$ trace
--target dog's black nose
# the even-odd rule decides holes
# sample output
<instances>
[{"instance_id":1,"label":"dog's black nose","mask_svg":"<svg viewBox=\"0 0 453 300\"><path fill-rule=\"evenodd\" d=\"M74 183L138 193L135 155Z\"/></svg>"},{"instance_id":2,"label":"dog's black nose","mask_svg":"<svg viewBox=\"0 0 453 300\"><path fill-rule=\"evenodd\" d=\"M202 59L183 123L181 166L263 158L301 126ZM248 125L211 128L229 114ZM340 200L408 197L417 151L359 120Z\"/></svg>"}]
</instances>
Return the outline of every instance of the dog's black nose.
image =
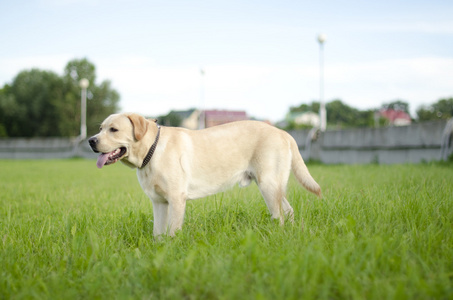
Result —
<instances>
[{"instance_id":1,"label":"dog's black nose","mask_svg":"<svg viewBox=\"0 0 453 300\"><path fill-rule=\"evenodd\" d=\"M98 152L96 148L96 147L98 140L96 137L92 137L88 140L90 147L91 147L93 151L97 153Z\"/></svg>"}]
</instances>

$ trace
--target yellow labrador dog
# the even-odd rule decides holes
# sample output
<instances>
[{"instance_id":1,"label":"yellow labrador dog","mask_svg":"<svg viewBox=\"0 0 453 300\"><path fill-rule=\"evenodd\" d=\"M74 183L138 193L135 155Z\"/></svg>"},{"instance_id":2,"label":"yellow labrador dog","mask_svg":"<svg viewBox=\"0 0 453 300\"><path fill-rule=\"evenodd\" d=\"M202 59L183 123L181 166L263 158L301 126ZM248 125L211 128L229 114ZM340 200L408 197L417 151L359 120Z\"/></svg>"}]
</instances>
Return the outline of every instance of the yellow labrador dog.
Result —
<instances>
[{"instance_id":1,"label":"yellow labrador dog","mask_svg":"<svg viewBox=\"0 0 453 300\"><path fill-rule=\"evenodd\" d=\"M88 140L93 151L101 153L96 164L99 168L119 161L132 168L137 168L137 174L141 187L153 203L154 221L153 235L167 234L172 235L182 227L187 200L204 197L224 190L237 183L241 186L246 186L253 181L257 183L272 217L279 219L283 224L285 216L293 221L293 210L285 196L286 188L291 169L300 183L309 191L321 197L321 188L310 174L301 156L295 140L286 132L259 121L240 121L196 131L181 128L161 127L153 120L148 120L138 114L113 114L103 121L99 133Z\"/></svg>"}]
</instances>

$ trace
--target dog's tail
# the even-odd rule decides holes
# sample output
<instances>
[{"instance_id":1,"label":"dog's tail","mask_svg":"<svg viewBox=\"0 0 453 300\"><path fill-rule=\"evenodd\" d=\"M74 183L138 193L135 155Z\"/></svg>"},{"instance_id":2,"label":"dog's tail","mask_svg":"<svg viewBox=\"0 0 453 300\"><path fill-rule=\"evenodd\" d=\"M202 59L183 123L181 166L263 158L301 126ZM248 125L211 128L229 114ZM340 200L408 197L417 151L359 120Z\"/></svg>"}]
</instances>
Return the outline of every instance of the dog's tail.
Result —
<instances>
[{"instance_id":1,"label":"dog's tail","mask_svg":"<svg viewBox=\"0 0 453 300\"><path fill-rule=\"evenodd\" d=\"M290 144L292 155L292 170L299 183L303 186L309 191L315 194L321 198L322 196L321 189L318 183L314 180L309 171L303 160L296 142L290 135Z\"/></svg>"}]
</instances>

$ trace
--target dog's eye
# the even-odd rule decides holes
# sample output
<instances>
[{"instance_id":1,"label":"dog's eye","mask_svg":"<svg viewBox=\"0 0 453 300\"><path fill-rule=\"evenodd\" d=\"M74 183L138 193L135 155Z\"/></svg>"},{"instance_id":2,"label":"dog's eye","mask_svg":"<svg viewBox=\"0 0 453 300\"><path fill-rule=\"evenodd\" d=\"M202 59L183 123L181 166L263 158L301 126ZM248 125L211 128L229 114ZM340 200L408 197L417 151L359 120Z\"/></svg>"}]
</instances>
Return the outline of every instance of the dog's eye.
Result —
<instances>
[{"instance_id":1,"label":"dog's eye","mask_svg":"<svg viewBox=\"0 0 453 300\"><path fill-rule=\"evenodd\" d=\"M116 132L119 130L117 129L112 127L111 129L110 127L110 132Z\"/></svg>"}]
</instances>

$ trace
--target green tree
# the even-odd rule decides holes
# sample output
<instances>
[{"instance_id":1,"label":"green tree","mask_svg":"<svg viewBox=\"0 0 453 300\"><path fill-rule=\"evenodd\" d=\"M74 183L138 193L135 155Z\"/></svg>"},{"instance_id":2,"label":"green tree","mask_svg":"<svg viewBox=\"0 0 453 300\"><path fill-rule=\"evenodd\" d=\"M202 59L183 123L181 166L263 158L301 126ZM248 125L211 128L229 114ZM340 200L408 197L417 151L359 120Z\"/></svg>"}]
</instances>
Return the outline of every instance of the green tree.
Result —
<instances>
[{"instance_id":1,"label":"green tree","mask_svg":"<svg viewBox=\"0 0 453 300\"><path fill-rule=\"evenodd\" d=\"M416 112L418 121L426 121L435 120L448 119L453 116L453 98L445 98L437 101L437 102L427 106L422 106L418 108Z\"/></svg>"},{"instance_id":2,"label":"green tree","mask_svg":"<svg viewBox=\"0 0 453 300\"><path fill-rule=\"evenodd\" d=\"M76 59L72 60L66 65L63 76L67 92L65 96L66 108L66 112L71 118L66 126L73 127L72 131L78 134L80 129L81 103L80 99L81 93L79 83L82 78L88 79L90 84L87 90L87 129L88 135L92 135L98 131L99 125L107 115L114 113L118 110L118 105L120 97L117 91L112 88L110 81L105 80L98 85L96 83L96 69L94 65L85 58L81 59Z\"/></svg>"},{"instance_id":3,"label":"green tree","mask_svg":"<svg viewBox=\"0 0 453 300\"><path fill-rule=\"evenodd\" d=\"M110 82L106 81L96 84L95 66L86 59L75 59L68 63L62 77L53 72L34 69L20 72L13 80L12 85L5 85L0 91L0 136L21 137L50 136L77 136L80 132L80 117L81 113L80 102L81 93L79 82L82 77L90 80L90 85L88 89L87 114L87 127L89 135L97 132L100 122L108 115L118 110L119 94L112 87Z\"/></svg>"},{"instance_id":4,"label":"green tree","mask_svg":"<svg viewBox=\"0 0 453 300\"><path fill-rule=\"evenodd\" d=\"M375 110L366 110L362 111L343 103L341 100L337 99L326 103L327 123L328 127L339 128L362 127L370 127L374 126L374 118ZM290 108L290 113L305 112L313 112L318 113L320 106L319 102L313 102L310 104L302 104L298 106ZM287 129L302 128L302 126L296 126L291 120Z\"/></svg>"},{"instance_id":5,"label":"green tree","mask_svg":"<svg viewBox=\"0 0 453 300\"><path fill-rule=\"evenodd\" d=\"M327 120L327 125L333 126L337 128L358 127L369 127L373 126L374 122L374 110L368 110L362 111L348 105L337 99L330 102L326 104Z\"/></svg>"},{"instance_id":6,"label":"green tree","mask_svg":"<svg viewBox=\"0 0 453 300\"><path fill-rule=\"evenodd\" d=\"M179 114L173 111L171 111L171 112L164 116L159 116L158 119L158 123L167 126L177 127L181 126L183 120Z\"/></svg>"},{"instance_id":7,"label":"green tree","mask_svg":"<svg viewBox=\"0 0 453 300\"><path fill-rule=\"evenodd\" d=\"M326 104L327 123L333 125L337 127L351 127L355 125L357 114L358 116L358 110L349 106L345 104L340 100L335 100Z\"/></svg>"},{"instance_id":8,"label":"green tree","mask_svg":"<svg viewBox=\"0 0 453 300\"><path fill-rule=\"evenodd\" d=\"M39 136L56 136L64 134L59 130L58 123L64 116L59 115L59 107L63 99L63 81L58 75L50 71L43 71L36 69L20 72L15 78L10 86L5 86L4 91L0 98L0 107L3 112L1 116L2 120L0 122L5 126L8 136L22 136L26 137Z\"/></svg>"},{"instance_id":9,"label":"green tree","mask_svg":"<svg viewBox=\"0 0 453 300\"><path fill-rule=\"evenodd\" d=\"M310 104L302 104L298 106L292 107L290 107L290 111L291 113L296 112L319 112L320 104L319 102L314 101Z\"/></svg>"}]
</instances>

